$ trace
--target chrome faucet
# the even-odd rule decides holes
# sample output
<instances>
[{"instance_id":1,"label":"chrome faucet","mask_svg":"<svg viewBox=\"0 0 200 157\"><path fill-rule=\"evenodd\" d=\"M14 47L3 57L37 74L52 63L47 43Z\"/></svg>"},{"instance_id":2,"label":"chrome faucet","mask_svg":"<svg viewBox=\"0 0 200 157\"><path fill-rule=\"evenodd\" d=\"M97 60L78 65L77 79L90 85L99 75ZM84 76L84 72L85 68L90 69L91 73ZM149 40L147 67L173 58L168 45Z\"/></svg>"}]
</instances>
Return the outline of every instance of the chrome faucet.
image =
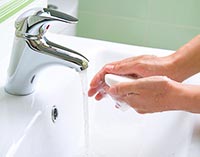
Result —
<instances>
[{"instance_id":1,"label":"chrome faucet","mask_svg":"<svg viewBox=\"0 0 200 157\"><path fill-rule=\"evenodd\" d=\"M88 68L88 59L81 54L73 50L68 48L49 41L45 35L49 27L51 22L55 21L67 23L71 24L79 22L76 18L58 11L45 8L38 8L36 9L31 9L24 13L16 20L15 25L16 30L12 53L9 67L8 72L8 78L7 82L5 86L5 90L9 93L15 95L26 95L31 94L34 90L35 84L37 77L39 71L45 67L51 64L60 64L74 69L79 72Z\"/></svg>"}]
</instances>

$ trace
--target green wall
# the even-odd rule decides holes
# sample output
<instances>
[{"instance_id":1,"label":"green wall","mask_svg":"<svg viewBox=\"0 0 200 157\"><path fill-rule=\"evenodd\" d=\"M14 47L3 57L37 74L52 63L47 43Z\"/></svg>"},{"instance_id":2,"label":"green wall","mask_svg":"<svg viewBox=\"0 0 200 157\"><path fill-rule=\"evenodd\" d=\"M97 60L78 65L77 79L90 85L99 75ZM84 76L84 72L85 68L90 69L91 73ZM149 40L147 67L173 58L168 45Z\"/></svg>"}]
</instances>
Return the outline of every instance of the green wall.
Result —
<instances>
[{"instance_id":1,"label":"green wall","mask_svg":"<svg viewBox=\"0 0 200 157\"><path fill-rule=\"evenodd\" d=\"M3 5L0 6L0 23L4 22L6 20L13 15L26 6L34 1L35 0L12 0L2 3Z\"/></svg>"},{"instance_id":2,"label":"green wall","mask_svg":"<svg viewBox=\"0 0 200 157\"><path fill-rule=\"evenodd\" d=\"M79 0L79 23L77 27L77 35L82 37L86 37L129 44L137 45L175 50L198 34L200 34L200 0Z\"/></svg>"}]
</instances>

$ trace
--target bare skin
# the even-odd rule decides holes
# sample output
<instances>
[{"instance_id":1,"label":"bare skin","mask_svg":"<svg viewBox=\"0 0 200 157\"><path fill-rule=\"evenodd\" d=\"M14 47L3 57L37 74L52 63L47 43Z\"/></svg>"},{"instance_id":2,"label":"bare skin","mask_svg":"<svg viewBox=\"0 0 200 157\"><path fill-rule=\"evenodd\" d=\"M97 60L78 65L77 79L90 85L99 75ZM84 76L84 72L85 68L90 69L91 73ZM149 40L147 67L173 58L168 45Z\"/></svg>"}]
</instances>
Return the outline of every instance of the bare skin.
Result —
<instances>
[{"instance_id":1,"label":"bare skin","mask_svg":"<svg viewBox=\"0 0 200 157\"><path fill-rule=\"evenodd\" d=\"M119 100L124 101L140 113L148 113L165 111L172 110L183 110L191 112L200 113L200 86L185 85L180 83L184 80L200 71L200 36L196 36L196 37L182 47L174 53L168 56L164 57L158 57L154 56L146 55L130 58L105 65L94 77L91 82L90 87L88 94L90 96L95 96L96 100L101 100L107 93ZM123 75L127 75L136 76L140 79L131 83L120 83L110 88L106 85L104 81L104 76L108 73Z\"/></svg>"},{"instance_id":2,"label":"bare skin","mask_svg":"<svg viewBox=\"0 0 200 157\"><path fill-rule=\"evenodd\" d=\"M109 95L110 95L115 99L119 101L125 102L135 109L138 113L147 113L160 112L172 110L183 110L191 112L200 113L200 103L194 104L194 106L192 106L192 102L194 102L194 97L196 102L200 102L200 97L198 97L200 90L198 89L197 91L197 86L185 85L182 84L163 76L149 76L151 77L147 77L139 79L138 80L131 83L121 83L115 86L113 86L107 91ZM193 90L193 94L189 91Z\"/></svg>"}]
</instances>

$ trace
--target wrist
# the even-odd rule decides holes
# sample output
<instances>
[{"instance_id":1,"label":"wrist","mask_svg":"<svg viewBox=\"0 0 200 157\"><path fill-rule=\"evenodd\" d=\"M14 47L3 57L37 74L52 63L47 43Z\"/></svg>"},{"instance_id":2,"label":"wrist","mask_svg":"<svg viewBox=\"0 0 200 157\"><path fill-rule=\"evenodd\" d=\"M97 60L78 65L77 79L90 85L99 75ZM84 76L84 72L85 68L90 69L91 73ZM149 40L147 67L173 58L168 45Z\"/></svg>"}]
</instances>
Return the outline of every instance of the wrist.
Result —
<instances>
[{"instance_id":1,"label":"wrist","mask_svg":"<svg viewBox=\"0 0 200 157\"><path fill-rule=\"evenodd\" d=\"M170 59L170 67L173 72L173 79L177 81L182 81L195 74L199 72L200 72L200 61L199 63L200 57L200 34L193 39L184 45L174 53L166 57L169 61Z\"/></svg>"},{"instance_id":2,"label":"wrist","mask_svg":"<svg viewBox=\"0 0 200 157\"><path fill-rule=\"evenodd\" d=\"M200 86L196 85L191 85L181 84L181 88L180 86L178 93L179 91L178 98L179 98L178 101L179 101L178 105L180 110L182 110L194 113L200 113Z\"/></svg>"},{"instance_id":3,"label":"wrist","mask_svg":"<svg viewBox=\"0 0 200 157\"><path fill-rule=\"evenodd\" d=\"M185 67L184 69L184 60L183 56L180 55L180 53L176 52L168 56L164 57L164 58L166 65L165 65L167 68L167 73L168 77L176 81L181 82L187 78L186 73L184 71Z\"/></svg>"},{"instance_id":4,"label":"wrist","mask_svg":"<svg viewBox=\"0 0 200 157\"><path fill-rule=\"evenodd\" d=\"M189 50L188 46L185 45L179 49L174 53L166 57L166 58L168 61L168 66L170 70L172 76L171 78L176 81L181 82L193 75L197 72L195 68L196 67L194 59L196 57L194 56L190 53L190 48Z\"/></svg>"}]
</instances>

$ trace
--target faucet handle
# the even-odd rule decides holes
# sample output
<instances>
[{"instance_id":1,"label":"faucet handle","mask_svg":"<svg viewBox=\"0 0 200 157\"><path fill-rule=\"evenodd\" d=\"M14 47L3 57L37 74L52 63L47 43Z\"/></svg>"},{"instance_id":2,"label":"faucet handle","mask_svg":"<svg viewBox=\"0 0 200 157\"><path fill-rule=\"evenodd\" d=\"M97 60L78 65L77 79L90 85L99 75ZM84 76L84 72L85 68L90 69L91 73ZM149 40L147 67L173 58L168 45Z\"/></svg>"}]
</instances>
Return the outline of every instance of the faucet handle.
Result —
<instances>
[{"instance_id":1,"label":"faucet handle","mask_svg":"<svg viewBox=\"0 0 200 157\"><path fill-rule=\"evenodd\" d=\"M46 8L36 8L34 9L28 10L28 11L24 13L16 20L15 25L16 31L16 35L19 37L33 37L38 36L39 31L42 27L42 26L47 24L47 26L49 22L58 21L70 24L73 24L78 22L78 19L65 13L50 9Z\"/></svg>"},{"instance_id":2,"label":"faucet handle","mask_svg":"<svg viewBox=\"0 0 200 157\"><path fill-rule=\"evenodd\" d=\"M71 24L79 22L78 21L78 19L65 13L50 9L46 8L43 8L43 14L42 12L39 16L38 14L36 15L32 15L28 18L28 22L29 26L30 27L36 24L42 23L46 23L52 21L58 21L67 23Z\"/></svg>"},{"instance_id":3,"label":"faucet handle","mask_svg":"<svg viewBox=\"0 0 200 157\"><path fill-rule=\"evenodd\" d=\"M57 11L52 9L44 8L44 10L47 14L48 13L53 17L58 18L56 19L61 19L67 23L77 23L78 21L78 19L70 15L66 14L62 12Z\"/></svg>"}]
</instances>

